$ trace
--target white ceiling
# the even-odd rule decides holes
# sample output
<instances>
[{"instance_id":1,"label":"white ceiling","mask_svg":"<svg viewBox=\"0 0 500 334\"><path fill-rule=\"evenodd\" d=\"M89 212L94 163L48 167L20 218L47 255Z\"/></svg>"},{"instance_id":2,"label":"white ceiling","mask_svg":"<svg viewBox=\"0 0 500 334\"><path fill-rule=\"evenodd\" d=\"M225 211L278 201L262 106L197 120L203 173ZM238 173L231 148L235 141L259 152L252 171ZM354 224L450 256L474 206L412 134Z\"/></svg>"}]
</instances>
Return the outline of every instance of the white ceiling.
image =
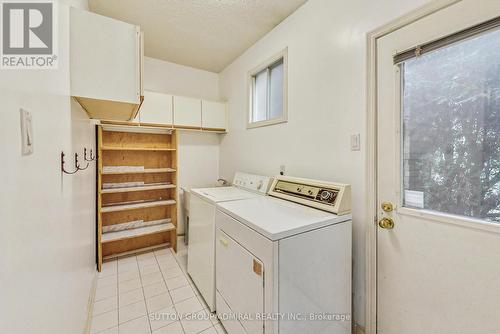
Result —
<instances>
[{"instance_id":1,"label":"white ceiling","mask_svg":"<svg viewBox=\"0 0 500 334\"><path fill-rule=\"evenodd\" d=\"M222 70L254 43L308 0L89 0L90 9L94 12L134 24L140 25L145 35L145 55L151 57L218 73Z\"/></svg>"}]
</instances>

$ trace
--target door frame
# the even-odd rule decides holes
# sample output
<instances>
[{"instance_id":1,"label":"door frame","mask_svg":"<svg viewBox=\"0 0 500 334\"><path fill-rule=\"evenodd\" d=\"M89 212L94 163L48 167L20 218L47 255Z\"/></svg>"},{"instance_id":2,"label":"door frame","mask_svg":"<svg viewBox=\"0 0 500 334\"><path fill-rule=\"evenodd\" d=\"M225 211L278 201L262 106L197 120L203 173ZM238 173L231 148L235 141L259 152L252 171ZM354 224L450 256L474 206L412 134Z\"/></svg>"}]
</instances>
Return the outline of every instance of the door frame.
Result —
<instances>
[{"instance_id":1,"label":"door frame","mask_svg":"<svg viewBox=\"0 0 500 334\"><path fill-rule=\"evenodd\" d=\"M377 44L379 39L395 31L413 23L423 18L463 0L435 0L430 3L424 5L368 33L367 38L367 92L366 99L367 103L366 116L366 140L365 138L367 167L366 171L367 189L365 201L366 209L366 216L369 220L366 230L365 240L366 244L365 263L365 334L376 334L377 330L377 221L377 121L378 114L377 107Z\"/></svg>"}]
</instances>

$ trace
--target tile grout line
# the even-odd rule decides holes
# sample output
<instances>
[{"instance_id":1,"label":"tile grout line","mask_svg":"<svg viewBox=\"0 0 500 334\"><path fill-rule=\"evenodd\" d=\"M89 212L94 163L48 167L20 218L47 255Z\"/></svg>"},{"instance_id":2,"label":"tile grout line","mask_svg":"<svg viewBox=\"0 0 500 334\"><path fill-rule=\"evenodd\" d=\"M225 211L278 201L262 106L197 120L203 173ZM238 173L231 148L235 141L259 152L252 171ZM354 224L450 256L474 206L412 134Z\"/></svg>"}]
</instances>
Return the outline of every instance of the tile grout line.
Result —
<instances>
[{"instance_id":1,"label":"tile grout line","mask_svg":"<svg viewBox=\"0 0 500 334\"><path fill-rule=\"evenodd\" d=\"M135 255L135 263L139 273L139 277L141 285L141 290L143 294L143 302L145 303L148 322L150 333L153 333L152 326L151 322L149 318L149 309L146 302L146 298L143 283L142 277L143 275L140 269L139 261ZM161 269L160 263L158 258L164 254L158 255L153 251L152 251L155 261L159 269L162 278L172 302L172 307L174 311L178 314L178 310L173 301L171 293L172 290L169 289L163 272ZM116 272L115 272L117 283L117 303L118 301L117 310L118 323L117 327L119 332L120 322L119 324L120 314L119 310L120 308L119 299L120 291L119 289L120 285L120 278L119 280L120 272L118 260L114 260L116 261ZM170 249L170 254L175 260L177 269L181 269L180 270L182 274L181 276L188 279L187 274L182 268L178 260ZM201 303L198 296L196 295L194 287L188 282L188 286L194 294L194 298L195 298ZM182 322L181 322L179 317L179 324L183 333L187 333ZM198 334L211 328L215 329L215 326L212 322L211 326L201 331L197 332ZM112 328L102 330L105 331L115 327L110 327ZM178 302L182 302L188 299L185 299ZM204 309L198 312L206 311ZM184 287L180 287L176 289L183 288ZM131 321L135 319L129 320ZM165 326L166 327L170 325Z\"/></svg>"},{"instance_id":2,"label":"tile grout line","mask_svg":"<svg viewBox=\"0 0 500 334\"><path fill-rule=\"evenodd\" d=\"M103 312L97 315L96 316L101 316L105 314L113 312L116 310L117 312L117 319L119 316L118 317L119 311L119 309L117 308L118 309L114 309ZM103 332L115 328L113 327L117 327L118 329L118 324L115 326L114 326L107 328L101 330L97 332L94 333L96 334L98 334ZM94 307L96 302L104 301L104 300L109 298L113 298L115 296L110 296L97 301L94 300ZM93 333L92 326L93 320L95 316L94 316L92 313L92 318L91 329L90 327L89 333ZM104 278L111 277L113 276L105 276L107 277L102 277ZM117 282L117 290L118 290L118 281ZM118 299L118 291L117 291L117 296L116 296ZM98 276L97 282L100 278ZM117 280L118 280L118 278L116 275ZM116 273L117 276L118 272L117 272ZM118 271L118 268L117 267L117 271ZM118 266L118 262L117 265Z\"/></svg>"},{"instance_id":3,"label":"tile grout line","mask_svg":"<svg viewBox=\"0 0 500 334\"><path fill-rule=\"evenodd\" d=\"M201 305L203 307L203 304L197 295L195 289L194 291L194 287L190 284L188 275L187 271L187 267L186 266L186 271L184 271L182 266L171 248L170 251L179 268L183 274L183 277L188 280L188 285L192 291L194 295L194 297ZM211 328L215 330L215 326L211 323L211 326L196 333L197 334L199 334ZM211 322L210 317L211 311L207 308L208 309L203 308L202 310L193 313L205 312L203 311L207 310L208 311L209 321ZM186 286L182 286L172 290L172 291L178 289L185 287ZM183 302L191 298L187 298L180 301L178 302ZM184 327L181 321L181 326L184 331ZM174 309L177 310L177 309L174 302ZM169 292L170 294L170 289Z\"/></svg>"},{"instance_id":4,"label":"tile grout line","mask_svg":"<svg viewBox=\"0 0 500 334\"><path fill-rule=\"evenodd\" d=\"M201 295L197 295L194 286L191 285L189 275L187 271L187 265L186 267L186 271L184 271L184 270L180 263L178 257L177 259L176 253L175 255L172 249L170 251L183 275L188 281L188 285L193 292L194 293L194 297L202 306L202 308L204 304L205 303L200 300ZM198 313L207 310L209 318L208 320L211 322L210 317L211 312L210 311L208 307L206 309L204 308L200 311L194 313ZM215 328L214 324L212 322L212 326L205 329L197 333L198 334L211 328ZM180 302L182 302L187 300L190 298L179 301ZM176 289L183 288L181 287L180 287ZM174 303L174 307L175 309L175 305ZM174 288L172 291L175 290ZM194 285L194 280L193 283ZM182 327L182 322L181 325Z\"/></svg>"},{"instance_id":5,"label":"tile grout line","mask_svg":"<svg viewBox=\"0 0 500 334\"><path fill-rule=\"evenodd\" d=\"M150 331L150 333L153 333L149 315L149 309L146 300L146 298L143 283L142 279L142 275L141 270L139 265L139 261L136 256L136 259L139 272L139 278L141 283L141 287L143 294L143 300L145 304L146 310L146 316L148 324ZM153 256L155 257L155 261L156 261L156 257L153 251Z\"/></svg>"},{"instance_id":6,"label":"tile grout line","mask_svg":"<svg viewBox=\"0 0 500 334\"><path fill-rule=\"evenodd\" d=\"M146 306L146 313L147 311L147 306L145 302L144 292L142 289L142 281L140 275L140 269L139 269L137 260L136 258L136 263L138 270L139 274L139 278L141 282L141 288L135 289L125 292L124 293L124 294L135 291L141 289L143 292L143 300ZM131 322L131 321L139 319L140 317L138 318L130 319L124 322L123 324L125 324ZM123 307L126 307L134 304L140 302L138 301L126 305ZM123 282L127 282L133 279L130 279ZM118 307L118 313L119 315L119 311L120 307ZM120 323L118 326L118 331L119 329L119 327Z\"/></svg>"},{"instance_id":7,"label":"tile grout line","mask_svg":"<svg viewBox=\"0 0 500 334\"><path fill-rule=\"evenodd\" d=\"M194 298L202 305L203 309L195 313L204 312L209 317L208 321L210 321L211 325L211 326L197 333L198 334L199 334L207 330L212 328L218 333L213 322L211 320L211 315L212 313L208 307L204 309L204 305L206 305L206 303L202 298L201 294L202 293L198 294L195 292L199 291L192 280L191 279L187 271L187 262L186 265L185 272L184 270L179 261L181 261L177 258L176 254L173 254L174 258L178 264L181 270L188 281L188 286L190 287L194 294Z\"/></svg>"},{"instance_id":8,"label":"tile grout line","mask_svg":"<svg viewBox=\"0 0 500 334\"><path fill-rule=\"evenodd\" d=\"M160 265L157 258L156 253L154 253L155 259L160 269L160 272L164 281L166 288L167 286L167 291L170 297L172 302L172 306L174 310L179 318L179 323L184 334L186 332L180 318L180 316L178 312L174 302L171 295L170 290L168 286ZM172 251L170 251L171 254L179 267L180 267L179 264L172 253ZM180 268L181 270L182 272L182 268Z\"/></svg>"},{"instance_id":9,"label":"tile grout line","mask_svg":"<svg viewBox=\"0 0 500 334\"><path fill-rule=\"evenodd\" d=\"M193 292L194 294L194 298L195 298L201 303L198 299L196 294L194 290L189 281L189 279L187 271L187 266L185 272L179 261L174 253L172 249L170 249L170 251L172 255L183 275L188 281L188 285ZM180 322L181 326L183 328L184 334L185 332L184 327L182 323L183 322ZM180 302L182 302L189 299L190 298L179 301ZM174 308L177 312L177 309L174 303ZM197 333L200 333L204 331L204 330L201 331ZM183 287L179 287L178 289L181 288ZM174 288L172 291L175 290ZM207 328L208 329L211 327Z\"/></svg>"},{"instance_id":10,"label":"tile grout line","mask_svg":"<svg viewBox=\"0 0 500 334\"><path fill-rule=\"evenodd\" d=\"M92 283L91 290L87 307L87 318L84 333L87 334L91 334L91 331L93 315L95 303L95 299L99 277L99 272L95 271L93 281Z\"/></svg>"},{"instance_id":11,"label":"tile grout line","mask_svg":"<svg viewBox=\"0 0 500 334\"><path fill-rule=\"evenodd\" d=\"M119 300L120 302L119 295L119 264L117 259L116 262L116 277L117 285L116 283L117 295L117 326L118 332L119 334L120 311L120 307Z\"/></svg>"}]
</instances>

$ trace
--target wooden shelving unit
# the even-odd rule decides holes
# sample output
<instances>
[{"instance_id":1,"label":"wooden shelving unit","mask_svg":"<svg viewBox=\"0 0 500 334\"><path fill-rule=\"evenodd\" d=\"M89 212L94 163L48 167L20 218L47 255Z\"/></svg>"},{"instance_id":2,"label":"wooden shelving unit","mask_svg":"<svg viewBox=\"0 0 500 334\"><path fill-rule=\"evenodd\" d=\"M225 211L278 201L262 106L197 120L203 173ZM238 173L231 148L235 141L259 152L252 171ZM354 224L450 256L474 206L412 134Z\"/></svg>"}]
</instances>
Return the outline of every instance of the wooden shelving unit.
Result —
<instances>
[{"instance_id":1,"label":"wooden shelving unit","mask_svg":"<svg viewBox=\"0 0 500 334\"><path fill-rule=\"evenodd\" d=\"M103 261L158 248L171 247L176 251L177 231L177 134L175 129L134 127L102 125L98 127L98 154L97 207L98 211L97 238L97 256L98 268L100 272ZM136 228L103 233L103 226L122 224L114 229L132 226L124 223L145 221L144 226L133 226ZM169 222L147 226L161 220Z\"/></svg>"}]
</instances>

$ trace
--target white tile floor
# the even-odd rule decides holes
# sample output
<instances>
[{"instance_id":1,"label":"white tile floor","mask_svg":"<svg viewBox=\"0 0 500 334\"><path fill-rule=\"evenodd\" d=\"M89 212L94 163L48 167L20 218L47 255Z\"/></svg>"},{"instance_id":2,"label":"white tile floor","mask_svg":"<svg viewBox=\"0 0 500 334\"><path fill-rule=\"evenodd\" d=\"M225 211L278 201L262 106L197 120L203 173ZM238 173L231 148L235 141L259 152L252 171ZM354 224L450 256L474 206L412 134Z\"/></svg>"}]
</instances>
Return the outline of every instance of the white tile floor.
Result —
<instances>
[{"instance_id":1,"label":"white tile floor","mask_svg":"<svg viewBox=\"0 0 500 334\"><path fill-rule=\"evenodd\" d=\"M175 255L170 248L104 263L98 279L92 318L91 333L110 334L183 334L224 334L224 330L214 315L210 313L204 301L186 272L187 262L187 251L181 237L178 243L178 251Z\"/></svg>"}]
</instances>

